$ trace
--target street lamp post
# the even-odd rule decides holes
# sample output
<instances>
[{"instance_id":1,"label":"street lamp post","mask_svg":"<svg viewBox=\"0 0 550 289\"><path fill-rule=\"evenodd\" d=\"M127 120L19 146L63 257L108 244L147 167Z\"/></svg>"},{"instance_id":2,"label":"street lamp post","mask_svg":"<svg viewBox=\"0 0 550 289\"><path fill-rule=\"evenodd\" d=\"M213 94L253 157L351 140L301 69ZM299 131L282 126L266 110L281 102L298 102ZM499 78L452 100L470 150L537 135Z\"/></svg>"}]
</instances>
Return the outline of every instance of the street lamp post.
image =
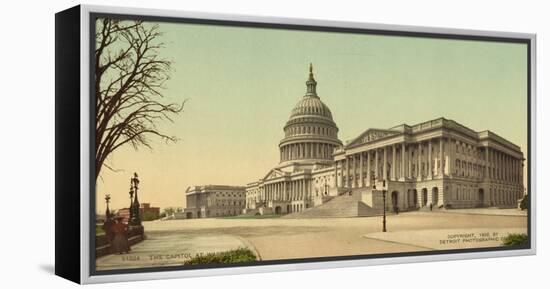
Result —
<instances>
[{"instance_id":1,"label":"street lamp post","mask_svg":"<svg viewBox=\"0 0 550 289\"><path fill-rule=\"evenodd\" d=\"M107 220L111 219L111 216L109 206L110 198L110 194L106 194L105 196L106 206L105 217L106 215L105 219Z\"/></svg>"},{"instance_id":2,"label":"street lamp post","mask_svg":"<svg viewBox=\"0 0 550 289\"><path fill-rule=\"evenodd\" d=\"M133 210L134 212L133 205L133 198L134 192L133 188L132 181L129 183L131 183L129 191L130 202L129 211L128 223L132 223L134 218L133 215Z\"/></svg>"},{"instance_id":3,"label":"street lamp post","mask_svg":"<svg viewBox=\"0 0 550 289\"><path fill-rule=\"evenodd\" d=\"M382 224L383 226L382 230L383 232L387 232L386 225L386 191L387 193L386 186L386 182L387 181L383 180L383 186L382 190L383 198L383 220ZM372 189L376 189L376 184L374 184Z\"/></svg>"},{"instance_id":4,"label":"street lamp post","mask_svg":"<svg viewBox=\"0 0 550 289\"><path fill-rule=\"evenodd\" d=\"M131 179L131 186L130 195L132 199L132 191L133 193L133 202L132 202L130 211L131 217L131 221L132 225L140 226L141 224L140 211L140 204L138 200L139 179L137 173L134 173L134 177L132 178Z\"/></svg>"}]
</instances>

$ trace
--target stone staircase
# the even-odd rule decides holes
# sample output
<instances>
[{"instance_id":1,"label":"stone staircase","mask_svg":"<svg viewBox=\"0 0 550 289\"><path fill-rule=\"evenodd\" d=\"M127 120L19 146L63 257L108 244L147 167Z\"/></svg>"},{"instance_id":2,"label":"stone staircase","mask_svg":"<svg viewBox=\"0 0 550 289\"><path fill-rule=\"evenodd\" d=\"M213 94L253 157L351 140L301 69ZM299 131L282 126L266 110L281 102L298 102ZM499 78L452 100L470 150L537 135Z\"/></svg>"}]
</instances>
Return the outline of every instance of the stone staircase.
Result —
<instances>
[{"instance_id":1,"label":"stone staircase","mask_svg":"<svg viewBox=\"0 0 550 289\"><path fill-rule=\"evenodd\" d=\"M290 214L284 216L281 218L324 218L347 217L353 217L372 216L381 214L380 210L373 209L361 201L361 195L354 192L343 194L335 197L323 204L312 208L305 209L304 211Z\"/></svg>"}]
</instances>

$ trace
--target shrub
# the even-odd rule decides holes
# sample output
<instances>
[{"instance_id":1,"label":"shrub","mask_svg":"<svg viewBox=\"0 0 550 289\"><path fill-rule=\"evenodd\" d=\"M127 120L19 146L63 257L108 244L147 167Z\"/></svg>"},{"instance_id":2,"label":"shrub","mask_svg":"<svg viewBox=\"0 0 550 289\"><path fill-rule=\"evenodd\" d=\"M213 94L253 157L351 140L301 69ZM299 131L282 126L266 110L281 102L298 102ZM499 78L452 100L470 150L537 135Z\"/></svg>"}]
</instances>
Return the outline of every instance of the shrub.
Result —
<instances>
[{"instance_id":1,"label":"shrub","mask_svg":"<svg viewBox=\"0 0 550 289\"><path fill-rule=\"evenodd\" d=\"M520 204L520 209L523 210L528 209L529 205L529 195L525 195L522 200Z\"/></svg>"},{"instance_id":2,"label":"shrub","mask_svg":"<svg viewBox=\"0 0 550 289\"><path fill-rule=\"evenodd\" d=\"M102 226L103 225L96 225L96 236L103 235L105 234L105 232Z\"/></svg>"},{"instance_id":3,"label":"shrub","mask_svg":"<svg viewBox=\"0 0 550 289\"><path fill-rule=\"evenodd\" d=\"M150 221L158 219L159 217L158 215L152 212L148 211L147 211L142 214L141 219L143 221Z\"/></svg>"},{"instance_id":4,"label":"shrub","mask_svg":"<svg viewBox=\"0 0 550 289\"><path fill-rule=\"evenodd\" d=\"M505 246L523 246L528 244L529 239L527 235L525 234L509 234L509 235L502 239L502 244Z\"/></svg>"},{"instance_id":5,"label":"shrub","mask_svg":"<svg viewBox=\"0 0 550 289\"><path fill-rule=\"evenodd\" d=\"M185 265L210 264L221 264L234 263L251 262L256 260L255 254L250 250L246 248L241 248L237 249L223 252L203 254L199 254L189 260L185 262Z\"/></svg>"}]
</instances>

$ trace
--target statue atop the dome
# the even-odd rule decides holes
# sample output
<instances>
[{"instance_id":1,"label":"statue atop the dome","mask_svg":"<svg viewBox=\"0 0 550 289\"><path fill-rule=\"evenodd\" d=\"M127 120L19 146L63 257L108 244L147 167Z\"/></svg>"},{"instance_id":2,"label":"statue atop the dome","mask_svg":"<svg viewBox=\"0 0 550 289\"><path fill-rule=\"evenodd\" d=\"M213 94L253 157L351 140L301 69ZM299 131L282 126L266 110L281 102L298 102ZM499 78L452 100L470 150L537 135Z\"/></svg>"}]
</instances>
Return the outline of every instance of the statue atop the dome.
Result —
<instances>
[{"instance_id":1,"label":"statue atop the dome","mask_svg":"<svg viewBox=\"0 0 550 289\"><path fill-rule=\"evenodd\" d=\"M307 81L306 82L307 88L307 92L305 96L305 97L309 97L313 96L314 97L318 97L316 93L316 85L317 83L314 78L313 72L313 68L312 63L310 63L309 70L309 77Z\"/></svg>"}]
</instances>

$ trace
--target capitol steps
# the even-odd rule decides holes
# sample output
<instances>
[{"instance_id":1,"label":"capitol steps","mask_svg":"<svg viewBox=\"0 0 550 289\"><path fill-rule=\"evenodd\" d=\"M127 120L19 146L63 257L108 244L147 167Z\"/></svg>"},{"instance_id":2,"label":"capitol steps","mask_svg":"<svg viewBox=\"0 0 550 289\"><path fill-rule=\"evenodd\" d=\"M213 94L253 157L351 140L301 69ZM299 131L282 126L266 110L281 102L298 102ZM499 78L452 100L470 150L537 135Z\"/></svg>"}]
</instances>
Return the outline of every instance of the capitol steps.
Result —
<instances>
[{"instance_id":1,"label":"capitol steps","mask_svg":"<svg viewBox=\"0 0 550 289\"><path fill-rule=\"evenodd\" d=\"M283 218L325 218L348 217L357 217L378 215L380 214L379 210L375 210L359 200L356 194L348 195L350 194L345 194L336 197L325 203L316 207L309 208L301 212L294 213L283 216Z\"/></svg>"}]
</instances>

